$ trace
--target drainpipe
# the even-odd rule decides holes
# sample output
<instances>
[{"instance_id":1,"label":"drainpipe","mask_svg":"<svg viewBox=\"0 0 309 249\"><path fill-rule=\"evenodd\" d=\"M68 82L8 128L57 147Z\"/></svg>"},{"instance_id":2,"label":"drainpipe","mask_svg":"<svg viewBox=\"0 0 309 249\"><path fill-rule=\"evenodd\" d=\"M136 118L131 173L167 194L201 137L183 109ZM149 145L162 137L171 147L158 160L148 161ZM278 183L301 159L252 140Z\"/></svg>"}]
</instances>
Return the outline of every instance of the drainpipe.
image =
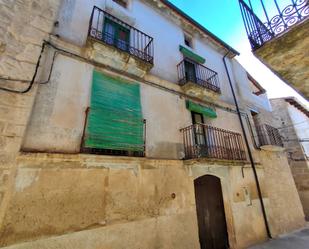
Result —
<instances>
[{"instance_id":1,"label":"drainpipe","mask_svg":"<svg viewBox=\"0 0 309 249\"><path fill-rule=\"evenodd\" d=\"M234 89L232 83L231 79L226 62L226 58L230 52L231 51L228 51L223 58L223 61L228 78L229 83L232 93L238 116L243 134L248 152L250 161L253 171L256 184L261 207L262 209L263 216L266 229L268 238L272 238L268 222L265 208L263 200L259 181L255 165L250 147L242 119L241 114L239 107Z\"/></svg>"}]
</instances>

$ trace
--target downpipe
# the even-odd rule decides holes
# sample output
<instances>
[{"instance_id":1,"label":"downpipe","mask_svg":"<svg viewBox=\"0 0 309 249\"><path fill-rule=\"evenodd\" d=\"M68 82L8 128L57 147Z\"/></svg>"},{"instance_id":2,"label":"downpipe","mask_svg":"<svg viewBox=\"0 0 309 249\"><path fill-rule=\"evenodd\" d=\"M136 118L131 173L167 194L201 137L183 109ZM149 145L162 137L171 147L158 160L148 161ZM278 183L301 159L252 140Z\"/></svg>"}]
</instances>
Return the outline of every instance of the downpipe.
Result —
<instances>
[{"instance_id":1,"label":"downpipe","mask_svg":"<svg viewBox=\"0 0 309 249\"><path fill-rule=\"evenodd\" d=\"M245 142L249 156L249 158L252 168L253 171L256 184L261 207L267 234L268 238L272 238L270 230L268 221L265 207L263 199L257 172L253 157L246 132L245 129L238 103L234 89L226 62L226 58L230 52L229 50L224 56L223 58L223 62L225 67L226 73L228 77L229 84L231 89L234 101L237 113L240 123Z\"/></svg>"}]
</instances>

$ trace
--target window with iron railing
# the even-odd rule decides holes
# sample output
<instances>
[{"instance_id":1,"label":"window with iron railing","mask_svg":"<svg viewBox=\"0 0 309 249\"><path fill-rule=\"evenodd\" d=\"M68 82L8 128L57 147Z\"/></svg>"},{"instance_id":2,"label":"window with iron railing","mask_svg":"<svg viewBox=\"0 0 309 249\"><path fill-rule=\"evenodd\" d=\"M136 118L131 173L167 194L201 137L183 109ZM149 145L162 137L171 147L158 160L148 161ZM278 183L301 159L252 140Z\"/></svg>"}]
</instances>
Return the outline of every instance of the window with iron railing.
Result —
<instances>
[{"instance_id":1,"label":"window with iron railing","mask_svg":"<svg viewBox=\"0 0 309 249\"><path fill-rule=\"evenodd\" d=\"M218 73L194 61L187 58L184 59L184 60L177 65L178 74L179 82L180 85L183 85L189 82L192 82L198 85L213 91L219 93L221 92L219 82Z\"/></svg>"},{"instance_id":2,"label":"window with iron railing","mask_svg":"<svg viewBox=\"0 0 309 249\"><path fill-rule=\"evenodd\" d=\"M185 152L185 159L204 158L220 159L229 160L246 160L246 154L243 143L241 134L222 129L203 124L194 124L180 130L183 135L183 140Z\"/></svg>"},{"instance_id":3,"label":"window with iron railing","mask_svg":"<svg viewBox=\"0 0 309 249\"><path fill-rule=\"evenodd\" d=\"M256 125L257 134L259 145L260 146L271 145L281 147L283 147L283 141L278 129L266 124L263 125L257 126Z\"/></svg>"},{"instance_id":4,"label":"window with iron railing","mask_svg":"<svg viewBox=\"0 0 309 249\"><path fill-rule=\"evenodd\" d=\"M106 44L112 46L137 58L143 61L148 63L153 64L154 60L154 51L153 38L147 35L141 31L137 29L95 6L93 9L90 21L88 35L89 37Z\"/></svg>"}]
</instances>

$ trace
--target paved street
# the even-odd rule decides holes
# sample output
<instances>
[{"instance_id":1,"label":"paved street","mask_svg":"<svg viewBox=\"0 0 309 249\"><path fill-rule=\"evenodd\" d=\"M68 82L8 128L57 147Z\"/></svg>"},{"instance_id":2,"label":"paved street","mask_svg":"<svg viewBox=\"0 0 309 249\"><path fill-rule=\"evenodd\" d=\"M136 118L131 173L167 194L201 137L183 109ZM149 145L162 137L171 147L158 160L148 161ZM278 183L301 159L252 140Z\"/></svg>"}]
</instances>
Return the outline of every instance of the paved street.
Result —
<instances>
[{"instance_id":1,"label":"paved street","mask_svg":"<svg viewBox=\"0 0 309 249\"><path fill-rule=\"evenodd\" d=\"M309 249L309 227L306 228L293 233L282 236L276 239L271 240L262 244L251 247L248 249Z\"/></svg>"}]
</instances>

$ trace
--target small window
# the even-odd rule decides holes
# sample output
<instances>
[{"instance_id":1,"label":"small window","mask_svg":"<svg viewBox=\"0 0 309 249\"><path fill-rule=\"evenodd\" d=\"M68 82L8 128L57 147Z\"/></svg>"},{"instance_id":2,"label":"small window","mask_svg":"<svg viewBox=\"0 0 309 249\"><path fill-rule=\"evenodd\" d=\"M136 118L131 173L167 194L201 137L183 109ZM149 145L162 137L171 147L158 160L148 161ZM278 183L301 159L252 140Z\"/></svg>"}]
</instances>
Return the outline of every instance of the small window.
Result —
<instances>
[{"instance_id":1,"label":"small window","mask_svg":"<svg viewBox=\"0 0 309 249\"><path fill-rule=\"evenodd\" d=\"M127 0L112 0L115 2L125 8L127 8Z\"/></svg>"},{"instance_id":2,"label":"small window","mask_svg":"<svg viewBox=\"0 0 309 249\"><path fill-rule=\"evenodd\" d=\"M193 44L192 37L188 36L190 35L184 34L184 42L186 46L193 48Z\"/></svg>"}]
</instances>

